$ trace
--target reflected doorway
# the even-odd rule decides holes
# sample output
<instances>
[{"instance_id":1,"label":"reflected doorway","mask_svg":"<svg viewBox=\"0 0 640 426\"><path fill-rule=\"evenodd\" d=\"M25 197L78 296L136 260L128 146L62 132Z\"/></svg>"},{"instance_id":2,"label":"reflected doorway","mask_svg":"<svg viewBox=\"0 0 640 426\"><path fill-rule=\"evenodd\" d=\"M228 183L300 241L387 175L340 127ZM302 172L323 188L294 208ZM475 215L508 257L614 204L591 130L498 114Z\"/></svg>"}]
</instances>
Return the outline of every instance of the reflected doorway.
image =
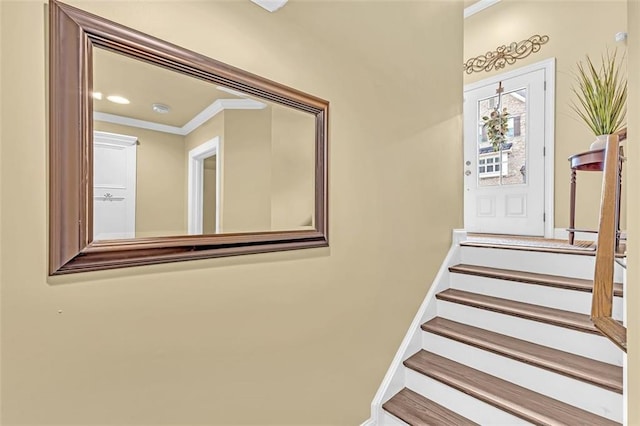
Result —
<instances>
[{"instance_id":1,"label":"reflected doorway","mask_svg":"<svg viewBox=\"0 0 640 426\"><path fill-rule=\"evenodd\" d=\"M188 161L188 234L195 235L221 233L221 173L220 138L216 137L189 151Z\"/></svg>"}]
</instances>

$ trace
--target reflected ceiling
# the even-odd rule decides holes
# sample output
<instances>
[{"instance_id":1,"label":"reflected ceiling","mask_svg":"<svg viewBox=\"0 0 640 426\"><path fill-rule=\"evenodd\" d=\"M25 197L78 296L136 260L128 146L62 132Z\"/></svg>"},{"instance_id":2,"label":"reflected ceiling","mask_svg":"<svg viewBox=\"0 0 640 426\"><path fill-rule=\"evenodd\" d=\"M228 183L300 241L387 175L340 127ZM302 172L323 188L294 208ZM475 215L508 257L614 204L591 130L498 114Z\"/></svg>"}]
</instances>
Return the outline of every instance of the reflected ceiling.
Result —
<instances>
[{"instance_id":1,"label":"reflected ceiling","mask_svg":"<svg viewBox=\"0 0 640 426\"><path fill-rule=\"evenodd\" d=\"M102 94L102 100L94 99L94 111L179 127L183 126L218 99L239 99L240 97L217 89L213 84L188 76L102 49L96 48L93 55L94 65L94 91ZM117 104L106 99L110 95L118 95L126 98L131 102L127 105ZM153 111L152 105L157 103L169 106L171 110L164 115Z\"/></svg>"}]
</instances>

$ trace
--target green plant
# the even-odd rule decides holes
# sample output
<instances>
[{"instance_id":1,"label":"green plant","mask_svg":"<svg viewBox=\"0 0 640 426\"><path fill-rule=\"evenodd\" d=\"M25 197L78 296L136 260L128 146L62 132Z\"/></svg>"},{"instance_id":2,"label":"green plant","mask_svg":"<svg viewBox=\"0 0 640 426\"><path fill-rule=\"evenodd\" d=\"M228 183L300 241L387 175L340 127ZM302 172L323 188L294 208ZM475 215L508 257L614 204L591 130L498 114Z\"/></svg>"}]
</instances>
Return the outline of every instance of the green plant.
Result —
<instances>
[{"instance_id":1,"label":"green plant","mask_svg":"<svg viewBox=\"0 0 640 426\"><path fill-rule=\"evenodd\" d=\"M572 89L577 98L579 103L572 102L571 107L584 121L596 136L612 134L625 127L627 91L627 80L620 72L621 64L616 61L617 51L602 56L602 64L598 70L588 55L586 55L586 62L577 63L578 70L575 76L578 85Z\"/></svg>"},{"instance_id":2,"label":"green plant","mask_svg":"<svg viewBox=\"0 0 640 426\"><path fill-rule=\"evenodd\" d=\"M487 138L492 144L494 151L498 151L502 143L506 142L506 137L508 130L508 123L509 113L507 112L507 108L503 108L501 113L497 107L495 107L488 116L483 116L484 126L487 130Z\"/></svg>"}]
</instances>

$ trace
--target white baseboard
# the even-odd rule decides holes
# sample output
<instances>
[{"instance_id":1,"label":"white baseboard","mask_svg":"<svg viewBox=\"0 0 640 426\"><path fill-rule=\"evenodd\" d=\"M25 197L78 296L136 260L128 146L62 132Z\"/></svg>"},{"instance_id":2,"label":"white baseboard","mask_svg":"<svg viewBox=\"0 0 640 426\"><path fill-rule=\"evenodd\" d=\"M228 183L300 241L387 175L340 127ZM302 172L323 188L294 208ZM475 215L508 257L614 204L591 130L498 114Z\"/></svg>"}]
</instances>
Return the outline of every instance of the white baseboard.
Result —
<instances>
[{"instance_id":1,"label":"white baseboard","mask_svg":"<svg viewBox=\"0 0 640 426\"><path fill-rule=\"evenodd\" d=\"M374 421L372 418L370 418L368 419L359 426L375 426L375 422Z\"/></svg>"},{"instance_id":2,"label":"white baseboard","mask_svg":"<svg viewBox=\"0 0 640 426\"><path fill-rule=\"evenodd\" d=\"M454 229L452 233L452 243L453 245L457 245L463 241L467 240L467 231L463 229Z\"/></svg>"},{"instance_id":3,"label":"white baseboard","mask_svg":"<svg viewBox=\"0 0 640 426\"><path fill-rule=\"evenodd\" d=\"M452 244L444 260L406 334L371 404L371 417L372 425L380 424L381 420L382 404L388 399L404 387L405 379L403 362L408 356L413 354L422 348L422 331L419 325L436 316L436 303L435 294L449 287L449 274L448 267L459 262L459 241L466 239L466 232L462 230L454 230L452 236Z\"/></svg>"}]
</instances>

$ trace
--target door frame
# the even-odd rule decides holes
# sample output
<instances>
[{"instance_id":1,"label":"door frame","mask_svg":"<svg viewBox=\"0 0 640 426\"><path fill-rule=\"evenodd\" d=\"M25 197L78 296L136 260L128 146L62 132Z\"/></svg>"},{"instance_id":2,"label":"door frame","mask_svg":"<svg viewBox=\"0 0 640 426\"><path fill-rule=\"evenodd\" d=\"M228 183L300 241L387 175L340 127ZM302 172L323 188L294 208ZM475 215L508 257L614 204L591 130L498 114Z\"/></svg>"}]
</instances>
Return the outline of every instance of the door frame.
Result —
<instances>
[{"instance_id":1,"label":"door frame","mask_svg":"<svg viewBox=\"0 0 640 426\"><path fill-rule=\"evenodd\" d=\"M200 235L203 231L203 207L204 175L204 160L216 154L216 233L221 233L221 228L220 224L221 218L221 175L220 137L216 137L190 150L188 156L188 235Z\"/></svg>"},{"instance_id":2,"label":"door frame","mask_svg":"<svg viewBox=\"0 0 640 426\"><path fill-rule=\"evenodd\" d=\"M544 182L544 238L554 238L555 231L554 226L554 217L555 151L555 80L556 58L552 57L536 63L498 74L476 82L468 84L464 86L464 93L489 85L493 85L497 84L501 81L539 70L544 70L545 80L544 107L545 107L544 122ZM465 142L463 135L463 150Z\"/></svg>"}]
</instances>

